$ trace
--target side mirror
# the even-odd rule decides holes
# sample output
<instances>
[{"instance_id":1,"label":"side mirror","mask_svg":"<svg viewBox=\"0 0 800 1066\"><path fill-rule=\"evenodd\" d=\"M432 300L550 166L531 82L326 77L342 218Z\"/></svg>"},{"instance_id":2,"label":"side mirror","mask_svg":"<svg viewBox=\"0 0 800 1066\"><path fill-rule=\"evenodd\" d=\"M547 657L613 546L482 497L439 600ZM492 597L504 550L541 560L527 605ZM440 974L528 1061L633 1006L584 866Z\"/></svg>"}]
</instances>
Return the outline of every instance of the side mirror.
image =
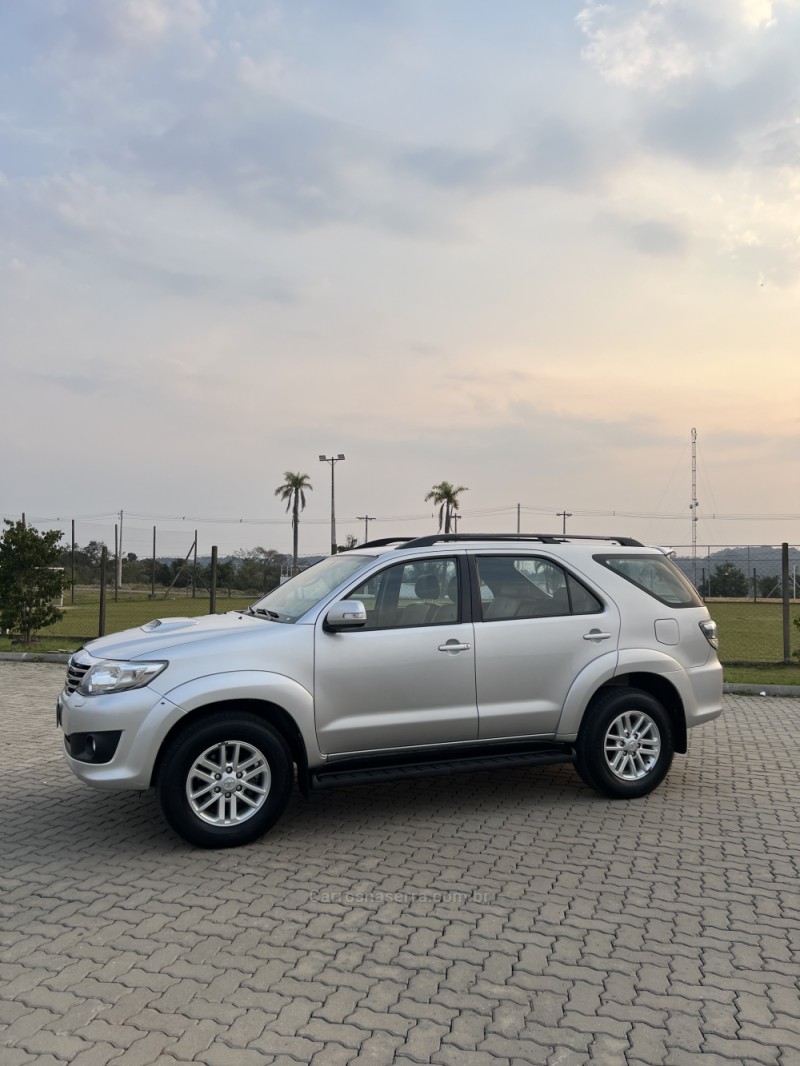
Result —
<instances>
[{"instance_id":1,"label":"side mirror","mask_svg":"<svg viewBox=\"0 0 800 1066\"><path fill-rule=\"evenodd\" d=\"M331 607L324 621L324 629L334 632L342 630L364 627L367 620L367 613L363 603L357 600L340 600Z\"/></svg>"}]
</instances>

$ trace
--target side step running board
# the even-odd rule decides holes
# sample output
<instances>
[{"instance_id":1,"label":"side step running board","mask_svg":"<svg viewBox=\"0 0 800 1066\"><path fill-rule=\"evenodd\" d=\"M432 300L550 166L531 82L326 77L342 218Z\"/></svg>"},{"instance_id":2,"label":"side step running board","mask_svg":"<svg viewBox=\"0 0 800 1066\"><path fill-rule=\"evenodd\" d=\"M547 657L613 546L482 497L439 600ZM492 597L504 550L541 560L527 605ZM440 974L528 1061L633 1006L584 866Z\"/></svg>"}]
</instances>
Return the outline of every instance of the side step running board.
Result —
<instances>
[{"instance_id":1,"label":"side step running board","mask_svg":"<svg viewBox=\"0 0 800 1066\"><path fill-rule=\"evenodd\" d=\"M401 781L412 778L442 776L464 773L510 769L548 764L569 763L575 761L573 752L564 748L550 748L499 754L486 754L416 762L375 765L363 764L359 766L349 765L340 769L326 768L311 773L311 787L316 790L366 784Z\"/></svg>"}]
</instances>

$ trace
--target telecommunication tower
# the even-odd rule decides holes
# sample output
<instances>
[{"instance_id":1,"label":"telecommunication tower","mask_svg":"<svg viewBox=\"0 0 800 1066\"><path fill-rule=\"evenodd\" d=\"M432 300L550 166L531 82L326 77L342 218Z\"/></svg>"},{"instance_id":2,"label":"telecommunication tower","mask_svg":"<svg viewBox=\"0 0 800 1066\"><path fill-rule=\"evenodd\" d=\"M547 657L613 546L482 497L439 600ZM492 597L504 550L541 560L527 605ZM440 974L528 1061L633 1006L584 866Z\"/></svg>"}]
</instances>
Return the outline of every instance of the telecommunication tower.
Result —
<instances>
[{"instance_id":1,"label":"telecommunication tower","mask_svg":"<svg viewBox=\"0 0 800 1066\"><path fill-rule=\"evenodd\" d=\"M697 532L698 510L699 504L697 498L697 468L696 455L697 433L696 427L691 429L691 453L692 469L691 498L690 509L692 516L692 561L693 583L697 586Z\"/></svg>"}]
</instances>

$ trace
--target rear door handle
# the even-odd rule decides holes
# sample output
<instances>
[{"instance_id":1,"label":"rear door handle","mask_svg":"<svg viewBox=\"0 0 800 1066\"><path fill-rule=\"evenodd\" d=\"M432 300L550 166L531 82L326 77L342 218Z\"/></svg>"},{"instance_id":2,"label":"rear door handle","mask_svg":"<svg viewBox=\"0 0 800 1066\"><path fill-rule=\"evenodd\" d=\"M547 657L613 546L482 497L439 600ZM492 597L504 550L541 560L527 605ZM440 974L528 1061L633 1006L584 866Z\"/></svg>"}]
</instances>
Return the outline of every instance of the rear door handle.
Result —
<instances>
[{"instance_id":1,"label":"rear door handle","mask_svg":"<svg viewBox=\"0 0 800 1066\"><path fill-rule=\"evenodd\" d=\"M595 629L586 634L584 634L583 639L588 641L599 642L604 640L611 639L612 634Z\"/></svg>"},{"instance_id":2,"label":"rear door handle","mask_svg":"<svg viewBox=\"0 0 800 1066\"><path fill-rule=\"evenodd\" d=\"M470 650L471 646L469 643L461 643L454 639L438 646L438 650L441 652L450 653L455 653L463 651Z\"/></svg>"}]
</instances>

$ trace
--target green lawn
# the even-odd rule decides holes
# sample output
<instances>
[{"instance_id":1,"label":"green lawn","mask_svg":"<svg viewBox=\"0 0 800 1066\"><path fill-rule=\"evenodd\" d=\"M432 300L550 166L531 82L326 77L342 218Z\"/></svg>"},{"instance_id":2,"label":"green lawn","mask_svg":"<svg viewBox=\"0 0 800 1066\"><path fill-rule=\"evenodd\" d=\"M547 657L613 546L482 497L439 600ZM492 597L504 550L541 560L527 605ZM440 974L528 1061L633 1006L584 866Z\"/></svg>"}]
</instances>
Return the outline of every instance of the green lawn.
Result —
<instances>
[{"instance_id":1,"label":"green lawn","mask_svg":"<svg viewBox=\"0 0 800 1066\"><path fill-rule=\"evenodd\" d=\"M193 617L209 613L209 601L207 596L194 598L182 595L165 599L159 597L154 600L128 597L115 602L111 598L106 604L106 634L140 626L156 617ZM99 606L96 598L91 602L83 602L64 606L64 618L40 633L37 644L25 647L12 644L10 638L0 636L0 651L73 651L86 641L98 635ZM217 597L217 614L245 608L259 597L254 595L246 597Z\"/></svg>"},{"instance_id":2,"label":"green lawn","mask_svg":"<svg viewBox=\"0 0 800 1066\"><path fill-rule=\"evenodd\" d=\"M797 686L800 693L800 663L788 665L780 664L772 666L734 666L724 665L723 670L725 683L739 684Z\"/></svg>"},{"instance_id":3,"label":"green lawn","mask_svg":"<svg viewBox=\"0 0 800 1066\"><path fill-rule=\"evenodd\" d=\"M711 600L707 604L711 617L717 622L720 641L719 655L722 661L729 664L744 664L783 663L782 606L780 602L715 601ZM793 623L790 628L791 652L797 652L800 648L800 629ZM794 618L800 616L800 605L793 603L790 608L790 616Z\"/></svg>"}]
</instances>

